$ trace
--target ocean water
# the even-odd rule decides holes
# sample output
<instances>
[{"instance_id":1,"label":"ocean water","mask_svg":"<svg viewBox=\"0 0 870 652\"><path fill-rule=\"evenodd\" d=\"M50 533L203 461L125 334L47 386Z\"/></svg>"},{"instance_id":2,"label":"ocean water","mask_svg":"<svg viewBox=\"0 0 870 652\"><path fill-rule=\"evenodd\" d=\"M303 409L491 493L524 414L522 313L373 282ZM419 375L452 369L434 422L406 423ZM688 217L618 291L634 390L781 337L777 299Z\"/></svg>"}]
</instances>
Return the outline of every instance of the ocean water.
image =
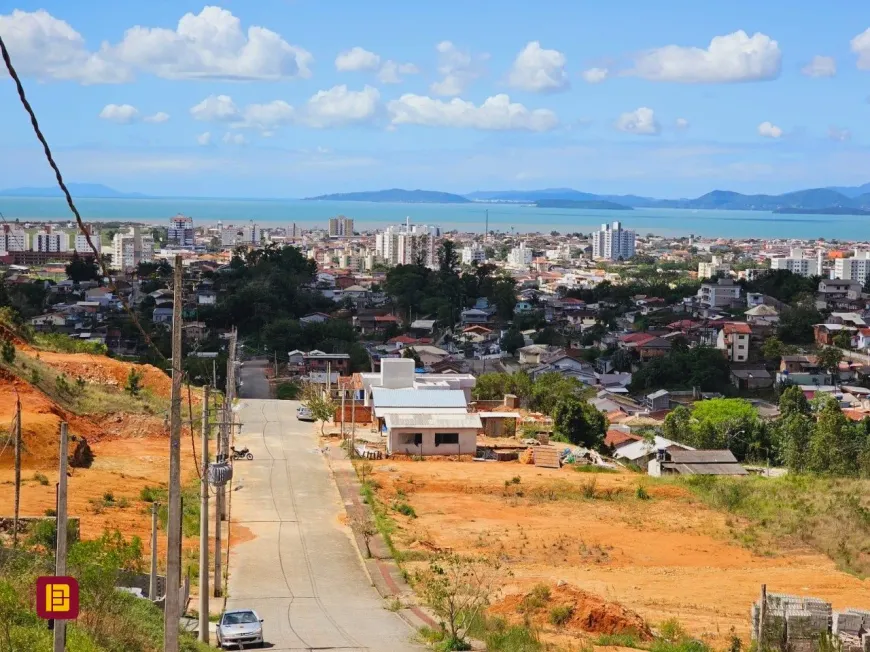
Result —
<instances>
[{"instance_id":1,"label":"ocean water","mask_svg":"<svg viewBox=\"0 0 870 652\"><path fill-rule=\"evenodd\" d=\"M490 230L506 232L587 232L597 229L603 222L622 221L625 227L642 234L650 233L670 236L693 235L733 238L821 238L854 241L870 241L870 217L834 215L777 215L769 212L665 209L637 209L629 211L551 209L505 204L415 204L279 200L181 198L112 199L82 198L75 202L85 221L137 221L146 223L165 224L170 216L180 213L193 216L195 224L212 224L220 220L227 224L238 224L253 220L264 226L284 226L294 223L304 227L325 226L329 217L343 215L354 218L356 230L367 230L405 221L408 216L414 223L438 225L444 229L483 233L488 209ZM22 220L64 220L73 217L61 198L0 197L0 211L7 221Z\"/></svg>"}]
</instances>

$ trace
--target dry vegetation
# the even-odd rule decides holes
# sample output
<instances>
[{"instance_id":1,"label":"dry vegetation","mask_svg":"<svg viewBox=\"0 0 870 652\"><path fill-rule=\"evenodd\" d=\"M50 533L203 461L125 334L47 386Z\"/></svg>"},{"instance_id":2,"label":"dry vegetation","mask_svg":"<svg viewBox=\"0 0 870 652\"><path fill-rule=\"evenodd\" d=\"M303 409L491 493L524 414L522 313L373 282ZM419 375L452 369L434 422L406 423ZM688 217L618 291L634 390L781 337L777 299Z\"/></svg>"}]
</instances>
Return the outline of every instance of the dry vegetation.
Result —
<instances>
[{"instance_id":1,"label":"dry vegetation","mask_svg":"<svg viewBox=\"0 0 870 652\"><path fill-rule=\"evenodd\" d=\"M655 629L665 622L681 622L689 634L720 648L728 646L735 632L748 645L748 609L763 582L777 592L813 595L832 601L836 607L867 606L870 583L840 570L834 560L822 553L821 532L845 512L832 512L819 491L810 511L810 538L786 524L788 519L774 518L777 502L787 494L767 493L762 501L758 489L734 489L654 480L632 473L602 474L577 473L568 468L552 471L514 463L404 462L393 460L375 463L370 481L384 510L380 524L388 517L392 543L408 572L416 570L434 553L445 550L467 555L496 554L508 571L500 586L502 599L490 611L512 622L530 618L545 640L578 644L578 637L617 636L637 642L642 632L603 632L588 624L583 596L639 616ZM529 614L515 608L541 583L559 598ZM838 531L848 548L866 546L867 537L841 525ZM789 494L786 511L797 522L803 499L800 492ZM724 498L736 491L743 499L729 504ZM850 490L837 484L835 497ZM863 513L849 507L852 519ZM787 487L784 480L766 487ZM762 479L745 483L752 488Z\"/></svg>"}]
</instances>

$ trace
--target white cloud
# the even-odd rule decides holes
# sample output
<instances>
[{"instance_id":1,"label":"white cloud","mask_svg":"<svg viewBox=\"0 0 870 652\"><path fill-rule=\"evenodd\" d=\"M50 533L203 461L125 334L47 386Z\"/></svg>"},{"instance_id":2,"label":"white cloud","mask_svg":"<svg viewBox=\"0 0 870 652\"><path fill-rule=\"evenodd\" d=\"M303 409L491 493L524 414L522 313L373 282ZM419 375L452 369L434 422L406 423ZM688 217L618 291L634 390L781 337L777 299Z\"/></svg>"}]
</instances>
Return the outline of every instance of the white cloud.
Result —
<instances>
[{"instance_id":1,"label":"white cloud","mask_svg":"<svg viewBox=\"0 0 870 652\"><path fill-rule=\"evenodd\" d=\"M530 110L521 104L511 102L508 95L500 94L489 98L479 106L458 98L446 101L413 94L407 94L388 103L387 108L391 116L391 125L409 124L442 127L467 128L486 130L512 130L547 131L555 128L559 122L555 113L546 109Z\"/></svg>"},{"instance_id":2,"label":"white cloud","mask_svg":"<svg viewBox=\"0 0 870 652\"><path fill-rule=\"evenodd\" d=\"M859 69L866 70L870 69L870 28L853 38L850 42L850 47L852 52L858 55L857 66Z\"/></svg>"},{"instance_id":3,"label":"white cloud","mask_svg":"<svg viewBox=\"0 0 870 652\"><path fill-rule=\"evenodd\" d=\"M122 42L108 49L111 59L167 79L274 80L297 77L309 77L313 57L309 52L284 40L280 35L263 27L253 26L244 31L238 18L229 11L215 6L205 6L199 14L187 13L179 21L176 29L154 28L136 26L126 30Z\"/></svg>"},{"instance_id":4,"label":"white cloud","mask_svg":"<svg viewBox=\"0 0 870 652\"><path fill-rule=\"evenodd\" d=\"M392 60L385 61L377 75L379 82L386 84L396 84L402 81L401 75L408 75L419 74L420 70L414 63L398 63Z\"/></svg>"},{"instance_id":5,"label":"white cloud","mask_svg":"<svg viewBox=\"0 0 870 652\"><path fill-rule=\"evenodd\" d=\"M765 121L758 126L758 134L763 137L778 139L783 135L783 131L780 127L773 124L769 121Z\"/></svg>"},{"instance_id":6,"label":"white cloud","mask_svg":"<svg viewBox=\"0 0 870 652\"><path fill-rule=\"evenodd\" d=\"M283 100L275 100L265 104L252 104L245 106L241 122L233 123L232 127L247 127L261 130L271 136L271 130L279 126L292 123L295 118L295 109Z\"/></svg>"},{"instance_id":7,"label":"white cloud","mask_svg":"<svg viewBox=\"0 0 870 652\"><path fill-rule=\"evenodd\" d=\"M431 84L429 89L434 95L445 96L455 96L460 94L475 80L483 74L482 63L487 59L488 55L473 56L469 51L460 49L450 41L442 41L435 46L438 53L438 71L442 79Z\"/></svg>"},{"instance_id":8,"label":"white cloud","mask_svg":"<svg viewBox=\"0 0 870 652\"><path fill-rule=\"evenodd\" d=\"M845 142L851 140L852 135L851 131L847 128L842 128L831 126L828 131L828 139L838 142Z\"/></svg>"},{"instance_id":9,"label":"white cloud","mask_svg":"<svg viewBox=\"0 0 870 652\"><path fill-rule=\"evenodd\" d=\"M653 81L688 83L716 83L758 81L774 79L780 75L782 54L777 41L760 32L750 37L742 29L731 34L713 37L707 49L671 45L641 53L635 60L634 68L628 73Z\"/></svg>"},{"instance_id":10,"label":"white cloud","mask_svg":"<svg viewBox=\"0 0 870 652\"><path fill-rule=\"evenodd\" d=\"M127 104L118 105L116 104L108 104L100 111L99 118L119 124L129 124L139 119L139 111L134 106Z\"/></svg>"},{"instance_id":11,"label":"white cloud","mask_svg":"<svg viewBox=\"0 0 870 652\"><path fill-rule=\"evenodd\" d=\"M815 78L822 77L834 77L837 71L836 60L832 57L817 55L806 65L800 71L806 76Z\"/></svg>"},{"instance_id":12,"label":"white cloud","mask_svg":"<svg viewBox=\"0 0 870 652\"><path fill-rule=\"evenodd\" d=\"M634 111L622 113L614 125L620 131L640 135L659 135L661 128L652 109L645 107L640 107Z\"/></svg>"},{"instance_id":13,"label":"white cloud","mask_svg":"<svg viewBox=\"0 0 870 652\"><path fill-rule=\"evenodd\" d=\"M197 143L201 146L208 146L211 142L212 136L210 132L203 132L197 136Z\"/></svg>"},{"instance_id":14,"label":"white cloud","mask_svg":"<svg viewBox=\"0 0 870 652\"><path fill-rule=\"evenodd\" d=\"M602 82L609 77L609 70L605 68L594 67L586 70L581 73L582 78L588 83L595 84Z\"/></svg>"},{"instance_id":15,"label":"white cloud","mask_svg":"<svg viewBox=\"0 0 870 652\"><path fill-rule=\"evenodd\" d=\"M161 111L149 116L144 117L144 122L149 123L164 123L170 119L170 114Z\"/></svg>"},{"instance_id":16,"label":"white cloud","mask_svg":"<svg viewBox=\"0 0 870 652\"><path fill-rule=\"evenodd\" d=\"M104 48L98 52L90 52L82 36L65 21L57 19L43 9L33 12L15 10L9 15L0 15L0 31L18 72L23 76L33 76L41 80L71 80L85 84L118 83L132 79L131 71L122 65L116 65L108 58Z\"/></svg>"},{"instance_id":17,"label":"white cloud","mask_svg":"<svg viewBox=\"0 0 870 652\"><path fill-rule=\"evenodd\" d=\"M241 117L240 111L230 96L224 95L211 95L195 106L190 109L190 113L195 120L206 121L229 122L237 120Z\"/></svg>"},{"instance_id":18,"label":"white cloud","mask_svg":"<svg viewBox=\"0 0 870 652\"><path fill-rule=\"evenodd\" d=\"M317 128L326 128L344 125L370 122L377 114L380 104L380 94L376 88L366 85L362 91L350 91L346 85L339 85L327 90L319 91L308 100L301 120L309 126Z\"/></svg>"},{"instance_id":19,"label":"white cloud","mask_svg":"<svg viewBox=\"0 0 870 652\"><path fill-rule=\"evenodd\" d=\"M682 117L678 117L675 122L675 125L678 130L684 130L689 128L690 124L689 120Z\"/></svg>"},{"instance_id":20,"label":"white cloud","mask_svg":"<svg viewBox=\"0 0 870 652\"><path fill-rule=\"evenodd\" d=\"M242 145L247 144L247 140L243 134L235 132L226 132L223 137L223 142L227 144L238 145Z\"/></svg>"},{"instance_id":21,"label":"white cloud","mask_svg":"<svg viewBox=\"0 0 870 652\"><path fill-rule=\"evenodd\" d=\"M566 89L569 85L568 75L565 70L566 58L564 54L556 50L543 49L539 41L530 41L517 56L509 73L508 78L509 85L518 89L531 92L552 92Z\"/></svg>"},{"instance_id":22,"label":"white cloud","mask_svg":"<svg viewBox=\"0 0 870 652\"><path fill-rule=\"evenodd\" d=\"M373 70L377 69L380 64L381 59L379 55L358 46L342 52L335 58L335 66L338 71L358 71Z\"/></svg>"}]
</instances>

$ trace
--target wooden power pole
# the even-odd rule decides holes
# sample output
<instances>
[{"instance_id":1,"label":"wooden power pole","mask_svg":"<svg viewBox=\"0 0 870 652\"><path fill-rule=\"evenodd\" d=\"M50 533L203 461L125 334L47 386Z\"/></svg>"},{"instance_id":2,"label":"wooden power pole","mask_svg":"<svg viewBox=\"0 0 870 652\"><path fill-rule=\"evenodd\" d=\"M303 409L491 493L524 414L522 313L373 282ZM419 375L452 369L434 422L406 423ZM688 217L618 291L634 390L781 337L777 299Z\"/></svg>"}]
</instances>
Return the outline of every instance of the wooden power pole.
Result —
<instances>
[{"instance_id":1,"label":"wooden power pole","mask_svg":"<svg viewBox=\"0 0 870 652\"><path fill-rule=\"evenodd\" d=\"M228 348L228 354L225 396L219 431L219 454L226 458L229 454L229 439L233 412L232 407L235 394L235 357L237 342L237 334L235 329L231 332ZM218 486L216 494L215 525L214 585L214 597L222 597L222 539L221 524L226 515L226 486Z\"/></svg>"},{"instance_id":2,"label":"wooden power pole","mask_svg":"<svg viewBox=\"0 0 870 652\"><path fill-rule=\"evenodd\" d=\"M180 613L181 557L180 553L181 539L181 476L180 461L181 427L182 351L183 267L181 254L175 256L174 271L172 334L172 370L170 416L169 485L168 494L166 594L164 604L164 652L178 652L179 646Z\"/></svg>"},{"instance_id":3,"label":"wooden power pole","mask_svg":"<svg viewBox=\"0 0 870 652\"><path fill-rule=\"evenodd\" d=\"M158 503L153 502L151 506L151 534L150 545L151 555L150 562L149 591L148 598L153 602L158 599L157 592L157 577L158 561L157 557L158 553L157 549L158 539Z\"/></svg>"},{"instance_id":4,"label":"wooden power pole","mask_svg":"<svg viewBox=\"0 0 870 652\"><path fill-rule=\"evenodd\" d=\"M67 424L63 421L60 425L59 476L57 487L56 524L56 561L55 576L62 577L67 575L67 536L68 528L67 499L68 439ZM56 620L54 621L53 640L53 652L61 652L65 651L66 631L66 620Z\"/></svg>"},{"instance_id":5,"label":"wooden power pole","mask_svg":"<svg viewBox=\"0 0 870 652\"><path fill-rule=\"evenodd\" d=\"M207 384L203 388L203 404L201 434L201 481L200 485L201 497L200 544L199 571L199 641L209 644L209 540L208 495L209 425L209 388Z\"/></svg>"},{"instance_id":6,"label":"wooden power pole","mask_svg":"<svg viewBox=\"0 0 870 652\"><path fill-rule=\"evenodd\" d=\"M14 482L15 486L14 505L13 536L13 547L17 547L18 543L20 507L21 475L22 431L22 423L21 404L20 397L17 396L15 417L13 423L14 449Z\"/></svg>"}]
</instances>

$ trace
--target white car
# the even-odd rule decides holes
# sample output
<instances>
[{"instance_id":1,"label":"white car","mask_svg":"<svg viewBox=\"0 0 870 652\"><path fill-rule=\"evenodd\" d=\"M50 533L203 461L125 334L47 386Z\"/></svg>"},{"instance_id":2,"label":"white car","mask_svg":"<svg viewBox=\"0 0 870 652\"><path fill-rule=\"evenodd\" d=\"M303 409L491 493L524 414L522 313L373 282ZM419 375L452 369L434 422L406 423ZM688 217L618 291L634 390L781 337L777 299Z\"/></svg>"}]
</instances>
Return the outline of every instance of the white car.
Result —
<instances>
[{"instance_id":1,"label":"white car","mask_svg":"<svg viewBox=\"0 0 870 652\"><path fill-rule=\"evenodd\" d=\"M297 408L296 415L297 419L301 421L310 421L312 422L316 420L311 410L307 406L301 405Z\"/></svg>"},{"instance_id":2,"label":"white car","mask_svg":"<svg viewBox=\"0 0 870 652\"><path fill-rule=\"evenodd\" d=\"M240 649L244 646L251 645L262 647L264 643L262 623L263 623L255 611L248 609L226 611L222 614L217 626L216 633L218 647Z\"/></svg>"}]
</instances>

